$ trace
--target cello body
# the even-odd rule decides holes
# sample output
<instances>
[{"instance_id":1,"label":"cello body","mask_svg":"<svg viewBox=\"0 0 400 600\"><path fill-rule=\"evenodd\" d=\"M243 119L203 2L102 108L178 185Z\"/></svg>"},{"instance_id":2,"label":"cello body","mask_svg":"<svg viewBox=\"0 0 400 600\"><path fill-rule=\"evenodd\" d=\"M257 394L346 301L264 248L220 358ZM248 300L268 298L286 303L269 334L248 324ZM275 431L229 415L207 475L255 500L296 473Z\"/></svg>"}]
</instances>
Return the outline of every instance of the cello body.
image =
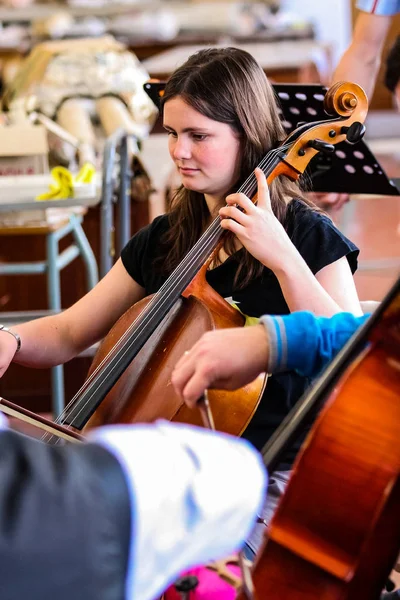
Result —
<instances>
[{"instance_id":1,"label":"cello body","mask_svg":"<svg viewBox=\"0 0 400 600\"><path fill-rule=\"evenodd\" d=\"M202 422L200 412L191 410L175 392L170 379L173 368L185 351L189 350L204 332L218 328L240 326L244 324L244 316L231 306L204 281L199 285L200 274L185 292L186 297L181 298L170 315L157 329L107 395L88 422L84 429L112 423L152 422L158 418L201 426ZM259 403L265 384L266 376L260 376L255 381L236 391L210 390L209 396L216 428L232 435L240 435L251 419ZM151 296L137 303L118 320L97 352L91 368L91 372L96 369L127 328L151 301ZM207 305L201 298L207 295Z\"/></svg>"},{"instance_id":2,"label":"cello body","mask_svg":"<svg viewBox=\"0 0 400 600\"><path fill-rule=\"evenodd\" d=\"M287 488L270 525L264 546L258 553L253 571L255 598L273 600L288 598L299 600L378 600L400 550L400 280L394 300L367 338L367 346L334 386L328 401L305 442L297 459ZM246 600L242 592L237 600Z\"/></svg>"}]
</instances>

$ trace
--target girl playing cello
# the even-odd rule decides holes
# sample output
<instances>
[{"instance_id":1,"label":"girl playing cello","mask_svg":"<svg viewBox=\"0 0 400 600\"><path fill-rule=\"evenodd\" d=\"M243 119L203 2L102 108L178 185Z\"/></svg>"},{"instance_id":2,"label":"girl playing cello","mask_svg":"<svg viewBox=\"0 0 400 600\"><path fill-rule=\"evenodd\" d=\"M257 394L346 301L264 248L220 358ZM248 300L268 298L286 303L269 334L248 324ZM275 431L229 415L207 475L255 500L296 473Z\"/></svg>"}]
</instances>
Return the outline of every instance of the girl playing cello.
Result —
<instances>
[{"instance_id":1,"label":"girl playing cello","mask_svg":"<svg viewBox=\"0 0 400 600\"><path fill-rule=\"evenodd\" d=\"M214 218L220 214L222 227L229 232L217 259L208 271L207 280L223 297L231 297L244 314L254 317L267 313L280 314L306 309L320 315L329 316L342 310L361 314L352 275L357 265L357 248L337 230L330 220L303 198L297 185L285 179L274 179L269 191L262 171L256 171L258 186L258 206L242 194L233 193L267 152L285 137L273 91L263 71L250 54L234 48L204 50L194 55L173 74L166 87L163 99L163 123L168 133L170 155L179 172L182 183L175 196L168 214L159 217L133 237L112 269L95 288L63 313L24 324L15 329L21 340L21 346L16 354L17 343L13 336L0 331L0 374L4 372L12 360L30 367L50 367L67 361L103 337L119 317L133 304L144 297L157 291ZM256 413L244 435L258 448L263 445L307 386L309 380L294 373L272 376ZM287 471L294 457L294 452L285 459L282 470Z\"/></svg>"}]
</instances>

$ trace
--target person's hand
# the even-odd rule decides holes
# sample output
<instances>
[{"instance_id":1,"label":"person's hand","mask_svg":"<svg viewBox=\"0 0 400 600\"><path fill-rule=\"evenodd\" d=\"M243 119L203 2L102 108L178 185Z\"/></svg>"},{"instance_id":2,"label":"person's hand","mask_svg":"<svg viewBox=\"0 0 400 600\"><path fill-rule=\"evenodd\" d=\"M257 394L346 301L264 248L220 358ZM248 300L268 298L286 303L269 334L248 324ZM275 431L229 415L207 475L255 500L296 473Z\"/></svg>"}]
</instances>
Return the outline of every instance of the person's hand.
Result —
<instances>
[{"instance_id":1,"label":"person's hand","mask_svg":"<svg viewBox=\"0 0 400 600\"><path fill-rule=\"evenodd\" d=\"M2 377L8 368L14 357L17 349L17 341L13 336L6 332L0 330L0 377Z\"/></svg>"},{"instance_id":2,"label":"person's hand","mask_svg":"<svg viewBox=\"0 0 400 600\"><path fill-rule=\"evenodd\" d=\"M227 206L220 209L219 214L221 218L221 227L233 232L248 251L265 266L275 272L284 266L287 261L291 259L295 249L284 228L275 216L272 209L267 182L264 173L258 167L255 171L258 185L257 206L243 193L230 194L226 199ZM239 206L243 211L239 210Z\"/></svg>"},{"instance_id":3,"label":"person's hand","mask_svg":"<svg viewBox=\"0 0 400 600\"><path fill-rule=\"evenodd\" d=\"M331 192L333 193L317 192L308 192L307 195L308 199L312 201L315 205L329 213L330 212L335 212L341 209L345 203L347 203L350 199L349 194L345 193L339 193Z\"/></svg>"},{"instance_id":4,"label":"person's hand","mask_svg":"<svg viewBox=\"0 0 400 600\"><path fill-rule=\"evenodd\" d=\"M254 380L258 375L266 370L269 352L267 335L264 326L260 324L248 327L217 330L205 333L189 352L186 352L178 362L172 373L171 380L175 390L183 399L189 407L193 408L208 388L232 390L240 388Z\"/></svg>"}]
</instances>

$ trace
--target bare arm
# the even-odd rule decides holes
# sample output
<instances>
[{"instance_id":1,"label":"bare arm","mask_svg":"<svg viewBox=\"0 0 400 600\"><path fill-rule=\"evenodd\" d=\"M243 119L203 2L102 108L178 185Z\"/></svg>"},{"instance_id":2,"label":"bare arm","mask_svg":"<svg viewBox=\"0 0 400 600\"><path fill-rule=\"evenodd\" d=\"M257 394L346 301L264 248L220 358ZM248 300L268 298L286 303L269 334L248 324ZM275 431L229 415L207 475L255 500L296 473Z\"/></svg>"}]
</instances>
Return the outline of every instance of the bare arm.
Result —
<instances>
[{"instance_id":1,"label":"bare arm","mask_svg":"<svg viewBox=\"0 0 400 600\"><path fill-rule=\"evenodd\" d=\"M354 29L352 41L350 45L343 55L334 73L332 84L341 81L350 81L359 84L365 91L370 101L372 96L381 61L381 54L385 39L391 22L392 16L386 16L363 12L360 12L357 18Z\"/></svg>"},{"instance_id":2,"label":"bare arm","mask_svg":"<svg viewBox=\"0 0 400 600\"><path fill-rule=\"evenodd\" d=\"M57 315L28 322L13 328L21 337L21 350L14 356L16 345L14 338L5 332L0 332L0 376L6 370L11 360L26 366L40 368L49 367L63 363L69 360L91 345L104 337L115 322L130 306L145 296L144 289L131 278L119 259L109 273L88 293L70 308Z\"/></svg>"},{"instance_id":3,"label":"bare arm","mask_svg":"<svg viewBox=\"0 0 400 600\"><path fill-rule=\"evenodd\" d=\"M182 397L188 406L193 408L206 389L211 388L232 390L243 386L253 380L260 373L266 371L271 374L293 370L306 377L315 377L332 359L369 316L356 317L349 313L341 312L330 318L316 317L309 312L303 311L277 317L264 315L259 325L216 330L203 334L193 347L180 358L172 373L171 380L177 393Z\"/></svg>"},{"instance_id":4,"label":"bare arm","mask_svg":"<svg viewBox=\"0 0 400 600\"><path fill-rule=\"evenodd\" d=\"M362 312L354 282L347 259L343 257L337 261L325 267L315 275L311 271L299 253L294 249L297 256L286 262L283 269L275 272L287 304L291 312L303 310L308 310L319 316L329 317L341 311L350 312L359 317Z\"/></svg>"}]
</instances>

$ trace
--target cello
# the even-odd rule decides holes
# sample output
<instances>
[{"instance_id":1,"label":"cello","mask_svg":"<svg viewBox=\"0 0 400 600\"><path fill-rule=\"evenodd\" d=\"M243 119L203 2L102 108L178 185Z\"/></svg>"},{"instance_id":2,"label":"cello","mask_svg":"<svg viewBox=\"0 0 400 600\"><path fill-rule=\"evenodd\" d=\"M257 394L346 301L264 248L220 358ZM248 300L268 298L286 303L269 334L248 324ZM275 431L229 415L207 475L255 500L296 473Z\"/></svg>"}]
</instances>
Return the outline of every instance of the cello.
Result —
<instances>
[{"instance_id":1,"label":"cello","mask_svg":"<svg viewBox=\"0 0 400 600\"><path fill-rule=\"evenodd\" d=\"M170 375L177 360L199 337L204 331L218 327L242 326L245 318L206 283L206 271L219 247L223 232L217 217L155 295L136 304L123 315L107 335L95 357L88 379L56 421L78 431L108 423L150 422L160 418L201 425L200 417L187 407L171 388ZM367 112L367 99L362 89L355 84L341 83L334 86L327 94L324 102L328 119L300 125L278 148L269 151L260 164L269 183L277 176L286 176L295 180L303 173L310 160L320 151L334 151L334 145L345 140L354 143L361 137L364 129L363 122ZM216 428L239 436L246 427L257 407L264 385L264 377L236 392L210 391ZM238 191L256 199L256 179L252 172Z\"/></svg>"},{"instance_id":2,"label":"cello","mask_svg":"<svg viewBox=\"0 0 400 600\"><path fill-rule=\"evenodd\" d=\"M288 597L298 600L378 600L400 549L400 277L379 308L348 343L317 382L313 391L298 402L264 448L261 454L270 473L279 464L279 458L295 437L299 426L306 421L328 400L305 441L295 463L288 485L266 534L264 544L257 554L252 573L254 592L241 591L236 600L281 600Z\"/></svg>"}]
</instances>

